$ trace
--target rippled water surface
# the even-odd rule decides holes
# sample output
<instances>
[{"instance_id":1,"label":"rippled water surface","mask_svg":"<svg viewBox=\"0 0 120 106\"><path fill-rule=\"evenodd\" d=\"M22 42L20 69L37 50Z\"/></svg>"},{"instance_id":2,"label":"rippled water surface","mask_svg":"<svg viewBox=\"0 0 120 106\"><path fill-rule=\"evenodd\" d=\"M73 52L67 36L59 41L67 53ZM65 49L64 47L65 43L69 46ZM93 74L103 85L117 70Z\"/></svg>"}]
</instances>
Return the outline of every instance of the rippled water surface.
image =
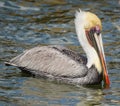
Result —
<instances>
[{"instance_id":1,"label":"rippled water surface","mask_svg":"<svg viewBox=\"0 0 120 106\"><path fill-rule=\"evenodd\" d=\"M0 106L44 106L94 106L92 105L99 106L120 106L120 1L118 0L0 0ZM106 57L109 74L111 82L111 87L107 89L102 88L93 86L94 87L81 87L83 86L78 87L64 84L59 84L55 82L50 82L43 79L37 79L23 73L18 69L14 67L8 67L4 65L4 62L19 54L24 50L34 47L38 45L46 45L57 44L66 46L71 49L79 52L84 53L79 45L75 31L74 26L74 13L78 8L95 13L101 18L103 27L103 32L102 32Z\"/></svg>"}]
</instances>

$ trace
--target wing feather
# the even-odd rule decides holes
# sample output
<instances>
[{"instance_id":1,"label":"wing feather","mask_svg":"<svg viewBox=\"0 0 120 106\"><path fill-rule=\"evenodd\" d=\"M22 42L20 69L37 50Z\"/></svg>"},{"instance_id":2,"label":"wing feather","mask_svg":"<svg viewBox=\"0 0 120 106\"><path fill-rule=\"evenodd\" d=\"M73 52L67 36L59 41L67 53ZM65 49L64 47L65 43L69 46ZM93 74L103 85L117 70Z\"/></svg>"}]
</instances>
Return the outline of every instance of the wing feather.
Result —
<instances>
[{"instance_id":1,"label":"wing feather","mask_svg":"<svg viewBox=\"0 0 120 106\"><path fill-rule=\"evenodd\" d=\"M58 46L40 46L27 50L21 54L11 60L10 60L9 64L19 67L20 69L27 70L34 74L44 75L43 73L50 75L62 77L82 77L86 75L88 71L87 67L85 66L86 60L87 59L83 57L79 54L68 49L64 47Z\"/></svg>"}]
</instances>

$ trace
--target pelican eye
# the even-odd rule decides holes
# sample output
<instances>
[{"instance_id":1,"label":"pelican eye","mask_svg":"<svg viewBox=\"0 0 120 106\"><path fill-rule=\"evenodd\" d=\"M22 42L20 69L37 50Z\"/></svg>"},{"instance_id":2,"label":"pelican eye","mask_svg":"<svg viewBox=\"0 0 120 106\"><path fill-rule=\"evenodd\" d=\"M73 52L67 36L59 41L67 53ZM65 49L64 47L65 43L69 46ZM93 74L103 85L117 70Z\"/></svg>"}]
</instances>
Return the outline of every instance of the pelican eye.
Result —
<instances>
[{"instance_id":1,"label":"pelican eye","mask_svg":"<svg viewBox=\"0 0 120 106\"><path fill-rule=\"evenodd\" d=\"M100 28L97 26L93 27L90 29L90 32L95 33L99 36L101 32Z\"/></svg>"}]
</instances>

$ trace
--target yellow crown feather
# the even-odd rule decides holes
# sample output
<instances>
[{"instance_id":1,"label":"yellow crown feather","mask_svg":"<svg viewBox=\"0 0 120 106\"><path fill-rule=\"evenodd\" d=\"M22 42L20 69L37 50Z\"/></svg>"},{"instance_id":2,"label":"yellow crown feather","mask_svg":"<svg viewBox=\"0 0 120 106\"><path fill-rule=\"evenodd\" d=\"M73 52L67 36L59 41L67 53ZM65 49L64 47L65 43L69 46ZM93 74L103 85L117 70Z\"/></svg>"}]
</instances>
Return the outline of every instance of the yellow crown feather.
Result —
<instances>
[{"instance_id":1,"label":"yellow crown feather","mask_svg":"<svg viewBox=\"0 0 120 106\"><path fill-rule=\"evenodd\" d=\"M85 15L86 19L84 20L86 20L85 25L85 29L89 30L91 28L96 26L100 26L99 27L102 31L102 26L101 21L96 15L90 12L86 12Z\"/></svg>"}]
</instances>

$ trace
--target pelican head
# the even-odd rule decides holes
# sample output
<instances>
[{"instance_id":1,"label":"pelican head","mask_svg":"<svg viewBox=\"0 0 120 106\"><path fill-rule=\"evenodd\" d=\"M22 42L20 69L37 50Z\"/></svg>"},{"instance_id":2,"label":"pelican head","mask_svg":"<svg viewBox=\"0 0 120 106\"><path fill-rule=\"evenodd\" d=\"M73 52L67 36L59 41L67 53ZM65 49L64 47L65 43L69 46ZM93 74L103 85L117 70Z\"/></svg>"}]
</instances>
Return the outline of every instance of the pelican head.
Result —
<instances>
[{"instance_id":1,"label":"pelican head","mask_svg":"<svg viewBox=\"0 0 120 106\"><path fill-rule=\"evenodd\" d=\"M88 59L87 63L87 67L89 68L93 65L95 66L99 74L103 74L103 79L106 85L110 85L110 81L108 75L106 64L104 52L103 48L102 37L101 33L102 27L101 20L94 14L90 12L80 11L82 10L78 11L77 10L75 17L75 22L76 32L78 36L79 41L86 54Z\"/></svg>"}]
</instances>

